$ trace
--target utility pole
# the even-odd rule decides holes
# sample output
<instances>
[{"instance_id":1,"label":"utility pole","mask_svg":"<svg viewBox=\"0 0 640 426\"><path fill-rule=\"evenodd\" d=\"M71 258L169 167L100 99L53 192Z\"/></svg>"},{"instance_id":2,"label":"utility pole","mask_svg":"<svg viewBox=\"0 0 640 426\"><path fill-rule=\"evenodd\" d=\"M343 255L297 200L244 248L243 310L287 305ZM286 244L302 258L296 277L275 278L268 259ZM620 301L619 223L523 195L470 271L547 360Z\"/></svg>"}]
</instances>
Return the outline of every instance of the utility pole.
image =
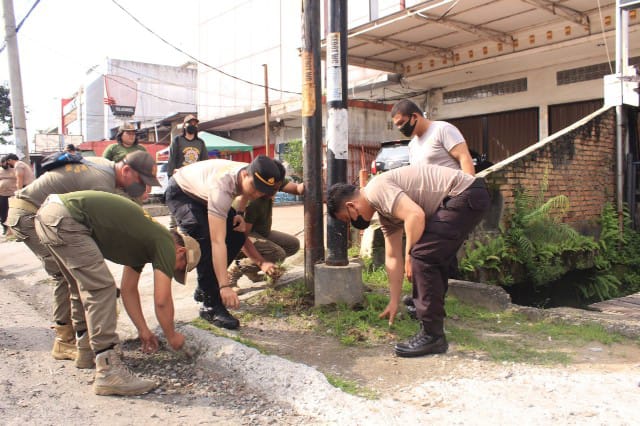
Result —
<instances>
[{"instance_id":1,"label":"utility pole","mask_svg":"<svg viewBox=\"0 0 640 426\"><path fill-rule=\"evenodd\" d=\"M265 155L269 158L269 142L270 132L269 127L270 113L268 79L268 64L263 64L264 70L264 77L265 99L264 113L265 137ZM275 159L275 152L274 157Z\"/></svg>"},{"instance_id":2,"label":"utility pole","mask_svg":"<svg viewBox=\"0 0 640 426\"><path fill-rule=\"evenodd\" d=\"M348 135L347 68L347 0L328 0L328 32L326 37L327 121L327 154L327 182L328 186L338 183L347 183ZM364 286L362 280L362 266L358 263L348 261L347 250L347 225L343 222L327 217L327 235L328 249L325 263L315 266L315 281L314 302L316 306L327 304L342 303L352 306L362 303L364 299Z\"/></svg>"},{"instance_id":3,"label":"utility pole","mask_svg":"<svg viewBox=\"0 0 640 426\"><path fill-rule=\"evenodd\" d=\"M315 278L315 265L321 262L324 256L322 178L322 109L320 55L320 2L316 0L302 0L302 45L301 52L302 74L302 132L304 159L303 163L304 167L303 179L305 191L304 203L305 283L308 289L313 290Z\"/></svg>"},{"instance_id":4,"label":"utility pole","mask_svg":"<svg viewBox=\"0 0 640 426\"><path fill-rule=\"evenodd\" d=\"M327 164L327 181L328 188L337 183L345 183L347 178L348 142L347 75L347 0L329 0L328 14L329 20L328 25L326 62L327 96ZM327 249L326 264L332 266L345 266L349 263L347 253L347 224L328 216L327 221Z\"/></svg>"},{"instance_id":5,"label":"utility pole","mask_svg":"<svg viewBox=\"0 0 640 426\"><path fill-rule=\"evenodd\" d=\"M17 154L22 156L22 160L29 163L29 156L26 126L26 119L23 96L16 29L13 0L3 0L4 19L5 27L5 39L7 48L8 62L10 81L10 92L12 115L13 129Z\"/></svg>"}]
</instances>

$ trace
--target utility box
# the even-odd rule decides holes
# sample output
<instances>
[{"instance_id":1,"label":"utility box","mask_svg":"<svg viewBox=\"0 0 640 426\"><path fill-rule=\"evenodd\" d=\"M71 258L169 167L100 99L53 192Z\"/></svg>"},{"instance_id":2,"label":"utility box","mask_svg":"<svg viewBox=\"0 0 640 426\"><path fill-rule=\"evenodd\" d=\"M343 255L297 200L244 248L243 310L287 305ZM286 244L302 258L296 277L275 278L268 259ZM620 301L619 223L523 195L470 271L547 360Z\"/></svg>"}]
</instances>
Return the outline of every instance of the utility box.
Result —
<instances>
[{"instance_id":1,"label":"utility box","mask_svg":"<svg viewBox=\"0 0 640 426\"><path fill-rule=\"evenodd\" d=\"M640 106L640 94L638 90L640 78L639 78L637 70L635 67L630 67L630 75L621 76L620 74L612 74L604 76L604 102L606 106L628 105L636 107Z\"/></svg>"}]
</instances>

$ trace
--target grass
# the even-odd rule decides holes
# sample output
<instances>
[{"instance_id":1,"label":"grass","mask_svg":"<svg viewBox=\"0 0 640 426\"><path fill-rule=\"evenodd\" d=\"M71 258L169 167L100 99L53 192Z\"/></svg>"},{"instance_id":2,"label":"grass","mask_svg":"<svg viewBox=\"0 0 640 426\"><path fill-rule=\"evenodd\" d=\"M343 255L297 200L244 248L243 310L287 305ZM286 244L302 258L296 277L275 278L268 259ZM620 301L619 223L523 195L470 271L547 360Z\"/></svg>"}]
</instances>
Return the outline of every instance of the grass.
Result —
<instances>
[{"instance_id":1,"label":"grass","mask_svg":"<svg viewBox=\"0 0 640 426\"><path fill-rule=\"evenodd\" d=\"M572 361L567 347L597 342L606 345L631 341L621 335L610 333L598 324L585 324L577 325L546 320L530 321L524 315L509 311L495 312L462 303L453 297L447 297L445 305L448 316L446 323L447 338L460 352L488 358L495 361L510 361L537 364L566 364ZM299 281L278 289L269 289L246 301L249 308L240 314L241 320L247 322L264 316L287 321L295 326L337 338L342 344L350 346L356 345L371 346L405 340L416 333L419 327L417 322L409 318L405 311L400 312L391 327L387 319L377 318L388 303L387 277L384 268L375 269L364 267L363 278L367 288L362 305L352 308L342 304L314 307L312 295L303 282ZM210 329L219 334L218 328L208 326L204 321L197 320L193 323L200 328ZM406 280L403 285L403 292L409 293L411 286ZM250 342L230 336L236 340L265 351Z\"/></svg>"},{"instance_id":2,"label":"grass","mask_svg":"<svg viewBox=\"0 0 640 426\"><path fill-rule=\"evenodd\" d=\"M251 347L257 350L262 354L269 355L270 353L266 350L258 345L254 342L248 339L245 339L230 333L226 333L223 329L216 327L212 325L208 322L200 318L192 320L190 324L197 328L207 331L217 336L231 339L246 346Z\"/></svg>"},{"instance_id":3,"label":"grass","mask_svg":"<svg viewBox=\"0 0 640 426\"><path fill-rule=\"evenodd\" d=\"M344 392L369 399L377 399L378 395L372 390L363 387L358 385L355 381L347 380L331 374L324 374L330 384L335 387L340 389Z\"/></svg>"}]
</instances>

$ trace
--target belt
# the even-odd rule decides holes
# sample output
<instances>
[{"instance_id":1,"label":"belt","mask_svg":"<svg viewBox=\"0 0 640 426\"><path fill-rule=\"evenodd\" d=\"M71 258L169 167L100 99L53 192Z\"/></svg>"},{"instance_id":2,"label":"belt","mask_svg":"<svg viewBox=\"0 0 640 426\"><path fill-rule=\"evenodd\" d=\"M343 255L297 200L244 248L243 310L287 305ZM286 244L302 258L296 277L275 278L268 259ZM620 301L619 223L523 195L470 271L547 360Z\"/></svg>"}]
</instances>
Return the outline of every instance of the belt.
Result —
<instances>
[{"instance_id":1,"label":"belt","mask_svg":"<svg viewBox=\"0 0 640 426\"><path fill-rule=\"evenodd\" d=\"M37 213L38 208L32 203L26 200L18 198L12 197L9 200L9 207L23 210L34 214Z\"/></svg>"}]
</instances>

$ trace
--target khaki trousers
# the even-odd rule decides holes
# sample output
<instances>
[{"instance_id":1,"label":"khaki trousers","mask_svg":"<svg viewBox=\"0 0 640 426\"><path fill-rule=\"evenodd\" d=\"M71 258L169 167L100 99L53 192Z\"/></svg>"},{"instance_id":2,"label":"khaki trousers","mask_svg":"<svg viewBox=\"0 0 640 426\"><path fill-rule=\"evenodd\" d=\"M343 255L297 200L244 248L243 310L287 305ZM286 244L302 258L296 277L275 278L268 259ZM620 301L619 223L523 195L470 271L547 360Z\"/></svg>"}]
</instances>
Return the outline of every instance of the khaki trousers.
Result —
<instances>
[{"instance_id":1,"label":"khaki trousers","mask_svg":"<svg viewBox=\"0 0 640 426\"><path fill-rule=\"evenodd\" d=\"M42 262L46 272L51 276L54 281L53 298L53 321L60 324L71 324L71 303L80 303L80 300L71 300L70 295L69 286L55 260L48 249L41 243L34 226L35 212L35 205L32 209L26 210L27 204L22 208L10 206L6 223L11 229L18 241L24 242L27 246Z\"/></svg>"},{"instance_id":2,"label":"khaki trousers","mask_svg":"<svg viewBox=\"0 0 640 426\"><path fill-rule=\"evenodd\" d=\"M36 214L36 231L43 244L48 248L68 282L71 295L81 300L80 305L72 304L71 315L75 330L88 329L91 347L94 351L102 350L118 343L119 339L116 333L117 318L116 309L116 284L96 243L91 236L90 230L84 225L76 221L65 207L49 198Z\"/></svg>"},{"instance_id":3,"label":"khaki trousers","mask_svg":"<svg viewBox=\"0 0 640 426\"><path fill-rule=\"evenodd\" d=\"M276 264L285 260L285 258L297 253L300 248L300 242L296 237L280 231L272 230L267 238L259 233L250 232L249 237L256 249L266 261ZM252 281L257 281L263 279L258 275L260 268L256 265L241 252L240 252L237 258L238 260L237 265L241 273L248 276ZM233 264L230 268L234 268Z\"/></svg>"}]
</instances>

